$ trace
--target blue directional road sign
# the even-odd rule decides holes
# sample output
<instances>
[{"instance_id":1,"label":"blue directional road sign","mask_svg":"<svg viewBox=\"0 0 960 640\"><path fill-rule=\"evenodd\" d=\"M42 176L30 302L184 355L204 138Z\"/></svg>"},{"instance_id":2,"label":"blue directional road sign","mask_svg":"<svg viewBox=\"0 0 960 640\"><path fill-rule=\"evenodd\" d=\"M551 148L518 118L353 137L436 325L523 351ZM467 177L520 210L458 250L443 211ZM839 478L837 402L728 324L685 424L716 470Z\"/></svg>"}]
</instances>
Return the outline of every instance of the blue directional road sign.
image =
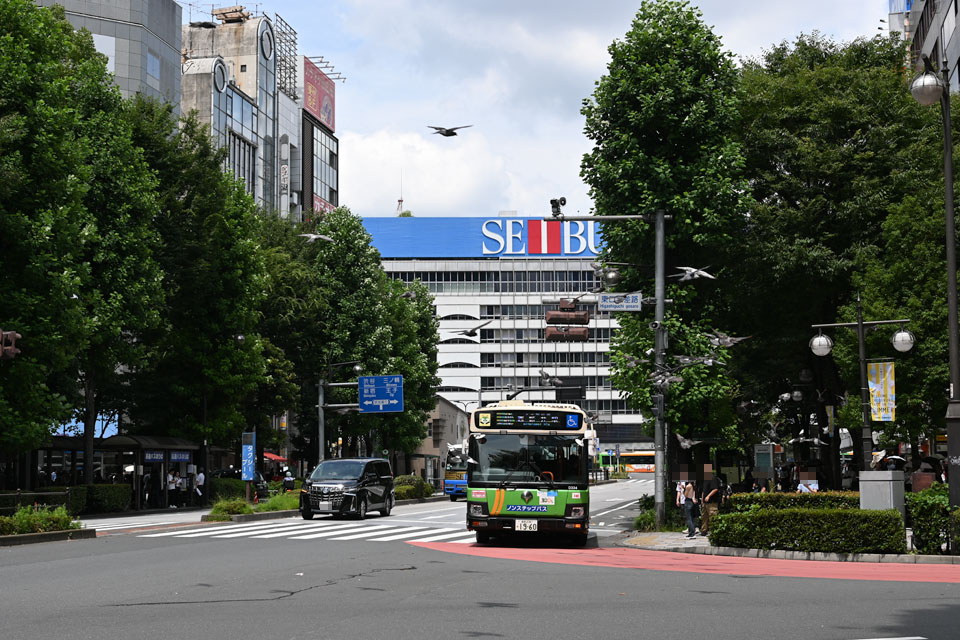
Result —
<instances>
[{"instance_id":1,"label":"blue directional road sign","mask_svg":"<svg viewBox=\"0 0 960 640\"><path fill-rule=\"evenodd\" d=\"M399 375L389 375L385 376L362 376L358 377L359 389L359 396L358 400L360 413L402 412L404 408L403 397L403 377Z\"/></svg>"}]
</instances>

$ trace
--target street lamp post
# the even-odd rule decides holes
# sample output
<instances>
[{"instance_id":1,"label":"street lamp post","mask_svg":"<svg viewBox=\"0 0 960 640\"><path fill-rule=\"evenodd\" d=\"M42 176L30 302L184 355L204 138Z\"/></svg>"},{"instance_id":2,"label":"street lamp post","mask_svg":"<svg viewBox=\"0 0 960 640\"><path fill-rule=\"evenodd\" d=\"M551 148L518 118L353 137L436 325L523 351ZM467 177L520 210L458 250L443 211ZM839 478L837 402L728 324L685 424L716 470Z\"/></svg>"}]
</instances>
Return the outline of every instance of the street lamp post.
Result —
<instances>
[{"instance_id":1,"label":"street lamp post","mask_svg":"<svg viewBox=\"0 0 960 640\"><path fill-rule=\"evenodd\" d=\"M958 340L958 311L957 288L956 237L954 210L953 152L948 65L944 61L942 79L938 78L928 56L922 56L925 69L924 73L915 78L911 85L911 94L921 105L929 106L939 101L941 105L944 143L945 218L946 238L949 367L950 377L949 396L946 417L948 448L948 472L950 480L949 503L951 508L960 508L960 427L960 344Z\"/></svg>"},{"instance_id":2,"label":"street lamp post","mask_svg":"<svg viewBox=\"0 0 960 640\"><path fill-rule=\"evenodd\" d=\"M896 324L901 326L911 321L907 319L871 321L865 322L862 315L862 303L859 293L857 299L857 321L853 323L841 323L815 324L810 327L820 330L827 328L850 327L855 329L858 343L860 387L862 418L862 451L861 471L869 471L872 458L873 439L872 434L870 393L867 378L867 364L865 352L865 334L867 329L874 326ZM827 356L833 348L833 341L827 336L819 333L810 340L809 345L814 354L818 356ZM914 343L913 334L901 328L892 338L893 346L899 351L904 352L910 350Z\"/></svg>"}]
</instances>

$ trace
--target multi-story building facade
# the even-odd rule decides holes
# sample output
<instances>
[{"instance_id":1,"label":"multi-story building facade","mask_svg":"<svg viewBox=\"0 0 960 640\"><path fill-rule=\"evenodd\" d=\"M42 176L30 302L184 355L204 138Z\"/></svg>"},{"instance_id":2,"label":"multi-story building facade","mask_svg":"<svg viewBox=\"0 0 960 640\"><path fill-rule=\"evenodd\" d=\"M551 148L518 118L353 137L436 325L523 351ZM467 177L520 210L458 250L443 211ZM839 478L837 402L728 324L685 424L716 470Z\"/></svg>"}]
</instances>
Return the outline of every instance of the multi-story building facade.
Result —
<instances>
[{"instance_id":1,"label":"multi-story building facade","mask_svg":"<svg viewBox=\"0 0 960 640\"><path fill-rule=\"evenodd\" d=\"M921 56L926 54L938 69L947 66L951 93L960 91L960 76L957 71L960 58L960 37L957 37L958 29L958 0L890 0L891 26L896 16L902 15L905 33L910 53L910 62L919 72L923 67Z\"/></svg>"},{"instance_id":2,"label":"multi-story building facade","mask_svg":"<svg viewBox=\"0 0 960 640\"><path fill-rule=\"evenodd\" d=\"M596 413L601 445L620 443L622 451L652 448L651 440L642 432L643 419L610 384L610 338L619 326L610 313L596 311L596 297L589 294L600 284L593 265L597 251L597 239L593 223L550 221L500 217L496 218L365 218L364 223L381 255L383 267L390 277L407 282L420 279L434 295L440 334L438 374L442 380L439 395L470 410L521 391L517 398L532 401L564 400L577 403L589 412ZM546 342L545 311L558 309L561 299L577 299L577 309L591 311L587 342ZM543 372L562 389L541 388Z\"/></svg>"},{"instance_id":3,"label":"multi-story building facade","mask_svg":"<svg viewBox=\"0 0 960 640\"><path fill-rule=\"evenodd\" d=\"M36 0L39 6L62 5L67 19L77 29L85 28L92 33L96 49L108 58L107 65L123 95L128 98L138 94L157 98L179 107L181 79L181 31L182 9L174 0L112 0L108 3L88 0Z\"/></svg>"}]
</instances>

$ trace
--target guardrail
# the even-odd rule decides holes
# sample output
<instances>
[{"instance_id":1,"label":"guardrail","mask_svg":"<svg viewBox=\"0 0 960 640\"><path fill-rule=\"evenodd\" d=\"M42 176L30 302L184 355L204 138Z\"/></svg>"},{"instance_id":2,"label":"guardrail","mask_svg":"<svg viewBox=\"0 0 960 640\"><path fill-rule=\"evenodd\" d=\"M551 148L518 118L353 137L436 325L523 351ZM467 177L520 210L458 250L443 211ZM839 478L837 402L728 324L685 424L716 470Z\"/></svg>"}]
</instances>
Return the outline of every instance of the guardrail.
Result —
<instances>
[{"instance_id":1,"label":"guardrail","mask_svg":"<svg viewBox=\"0 0 960 640\"><path fill-rule=\"evenodd\" d=\"M62 491L54 492L37 492L23 491L19 489L14 492L0 493L0 513L8 512L11 513L16 512L20 507L29 505L50 506L60 506L69 507L70 497L70 488L68 487ZM57 497L62 497L62 500L56 500Z\"/></svg>"}]
</instances>

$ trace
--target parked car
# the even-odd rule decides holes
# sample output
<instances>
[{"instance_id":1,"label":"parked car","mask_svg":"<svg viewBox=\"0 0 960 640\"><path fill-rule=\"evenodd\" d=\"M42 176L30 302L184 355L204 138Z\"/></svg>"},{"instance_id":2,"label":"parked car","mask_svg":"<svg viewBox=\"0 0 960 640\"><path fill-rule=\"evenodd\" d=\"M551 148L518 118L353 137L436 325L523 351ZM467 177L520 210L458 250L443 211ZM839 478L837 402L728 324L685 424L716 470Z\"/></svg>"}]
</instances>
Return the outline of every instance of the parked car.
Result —
<instances>
[{"instance_id":1,"label":"parked car","mask_svg":"<svg viewBox=\"0 0 960 640\"><path fill-rule=\"evenodd\" d=\"M253 485L255 488L258 500L268 500L270 497L269 486L264 476L259 471L255 471L254 476ZM231 468L229 469L223 469L212 471L209 475L213 478L225 478L242 479L242 470L238 468Z\"/></svg>"},{"instance_id":2,"label":"parked car","mask_svg":"<svg viewBox=\"0 0 960 640\"><path fill-rule=\"evenodd\" d=\"M389 516L395 503L394 478L389 462L385 459L367 458L339 458L322 461L304 482L300 493L300 511L303 518L309 520L316 514L332 514L336 517L350 514L364 520L369 510L378 510L382 516Z\"/></svg>"}]
</instances>

